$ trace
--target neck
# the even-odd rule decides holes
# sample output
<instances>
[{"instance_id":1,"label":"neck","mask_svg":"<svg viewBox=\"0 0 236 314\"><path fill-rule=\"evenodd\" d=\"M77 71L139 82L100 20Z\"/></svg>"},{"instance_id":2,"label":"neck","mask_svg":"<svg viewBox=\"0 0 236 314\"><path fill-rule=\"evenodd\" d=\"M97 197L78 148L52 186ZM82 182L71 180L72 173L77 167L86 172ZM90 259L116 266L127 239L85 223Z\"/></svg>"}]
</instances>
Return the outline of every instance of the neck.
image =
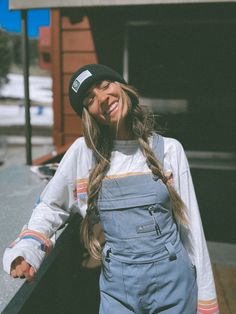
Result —
<instances>
[{"instance_id":1,"label":"neck","mask_svg":"<svg viewBox=\"0 0 236 314\"><path fill-rule=\"evenodd\" d=\"M130 128L127 124L122 124L124 125L119 125L119 127L112 130L113 131L113 135L114 139L121 140L130 140L134 139L133 133L132 132Z\"/></svg>"},{"instance_id":2,"label":"neck","mask_svg":"<svg viewBox=\"0 0 236 314\"><path fill-rule=\"evenodd\" d=\"M134 137L132 133L130 132L125 132L121 131L117 133L115 137L116 139L121 140L130 140L134 139Z\"/></svg>"}]
</instances>

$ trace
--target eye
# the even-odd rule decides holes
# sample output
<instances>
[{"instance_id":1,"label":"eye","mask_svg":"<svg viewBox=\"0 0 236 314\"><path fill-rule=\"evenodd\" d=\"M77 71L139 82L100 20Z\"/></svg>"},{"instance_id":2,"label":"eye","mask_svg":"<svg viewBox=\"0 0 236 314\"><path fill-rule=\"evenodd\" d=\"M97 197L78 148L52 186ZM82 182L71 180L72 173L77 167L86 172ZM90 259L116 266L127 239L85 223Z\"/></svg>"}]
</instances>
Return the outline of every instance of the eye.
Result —
<instances>
[{"instance_id":1,"label":"eye","mask_svg":"<svg viewBox=\"0 0 236 314\"><path fill-rule=\"evenodd\" d=\"M85 107L87 107L91 106L92 102L93 104L94 96L90 95L89 95L84 99L83 103Z\"/></svg>"},{"instance_id":2,"label":"eye","mask_svg":"<svg viewBox=\"0 0 236 314\"><path fill-rule=\"evenodd\" d=\"M103 81L101 85L100 84L100 89L106 90L104 89L106 89L110 86L111 82L107 81Z\"/></svg>"}]
</instances>

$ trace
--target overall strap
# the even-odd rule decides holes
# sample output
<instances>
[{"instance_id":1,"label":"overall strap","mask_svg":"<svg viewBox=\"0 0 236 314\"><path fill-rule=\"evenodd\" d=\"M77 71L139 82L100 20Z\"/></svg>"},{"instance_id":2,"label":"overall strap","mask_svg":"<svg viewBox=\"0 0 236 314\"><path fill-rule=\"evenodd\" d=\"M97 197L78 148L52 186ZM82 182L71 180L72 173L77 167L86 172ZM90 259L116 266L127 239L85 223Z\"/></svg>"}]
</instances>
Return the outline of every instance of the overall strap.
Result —
<instances>
[{"instance_id":1,"label":"overall strap","mask_svg":"<svg viewBox=\"0 0 236 314\"><path fill-rule=\"evenodd\" d=\"M155 154L156 157L163 166L164 158L164 138L160 135L155 133L153 136L153 150Z\"/></svg>"}]
</instances>

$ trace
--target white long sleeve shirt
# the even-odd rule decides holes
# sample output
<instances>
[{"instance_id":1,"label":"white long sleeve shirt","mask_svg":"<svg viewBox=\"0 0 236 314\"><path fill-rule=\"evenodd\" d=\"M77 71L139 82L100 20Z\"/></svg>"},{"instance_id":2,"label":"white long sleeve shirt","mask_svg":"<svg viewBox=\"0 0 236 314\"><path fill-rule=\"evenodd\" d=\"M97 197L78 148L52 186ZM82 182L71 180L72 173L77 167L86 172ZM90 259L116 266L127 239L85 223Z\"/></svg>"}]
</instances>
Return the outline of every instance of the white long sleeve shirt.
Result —
<instances>
[{"instance_id":1,"label":"white long sleeve shirt","mask_svg":"<svg viewBox=\"0 0 236 314\"><path fill-rule=\"evenodd\" d=\"M84 138L82 137L74 142L64 156L54 176L48 184L40 197L40 202L33 211L32 215L28 223L27 229L36 233L31 237L27 237L19 238L5 251L3 259L4 270L9 274L12 261L19 256L24 257L26 261L34 267L37 272L45 256L45 254L37 238L37 234L41 233L49 239L65 221L69 217L71 208L76 204L76 207L83 217L86 215L87 203L87 185L89 173L93 165L92 151L86 146ZM196 267L197 272L198 292L198 312L212 314L218 313L216 294L212 270L201 220L188 162L182 146L177 140L164 137L164 172L171 172L173 176L173 183L176 190L186 205L189 224L187 228L180 227L180 231L181 239L189 255L192 262ZM112 153L110 169L106 176L108 176L138 172L146 172L150 171L146 163L146 161L136 141L115 141L114 149ZM152 145L152 138L150 138L150 145Z\"/></svg>"}]
</instances>

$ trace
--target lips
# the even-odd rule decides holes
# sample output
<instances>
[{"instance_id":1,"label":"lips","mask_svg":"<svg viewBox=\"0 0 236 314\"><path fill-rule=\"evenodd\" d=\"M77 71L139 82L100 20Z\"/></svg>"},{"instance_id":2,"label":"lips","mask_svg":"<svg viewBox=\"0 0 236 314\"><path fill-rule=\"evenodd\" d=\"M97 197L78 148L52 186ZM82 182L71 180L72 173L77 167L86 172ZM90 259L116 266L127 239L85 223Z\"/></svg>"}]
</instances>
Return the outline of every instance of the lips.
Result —
<instances>
[{"instance_id":1,"label":"lips","mask_svg":"<svg viewBox=\"0 0 236 314\"><path fill-rule=\"evenodd\" d=\"M113 101L115 102L112 102L109 106L108 110L103 114L106 116L108 116L109 115L118 108L118 101Z\"/></svg>"}]
</instances>

